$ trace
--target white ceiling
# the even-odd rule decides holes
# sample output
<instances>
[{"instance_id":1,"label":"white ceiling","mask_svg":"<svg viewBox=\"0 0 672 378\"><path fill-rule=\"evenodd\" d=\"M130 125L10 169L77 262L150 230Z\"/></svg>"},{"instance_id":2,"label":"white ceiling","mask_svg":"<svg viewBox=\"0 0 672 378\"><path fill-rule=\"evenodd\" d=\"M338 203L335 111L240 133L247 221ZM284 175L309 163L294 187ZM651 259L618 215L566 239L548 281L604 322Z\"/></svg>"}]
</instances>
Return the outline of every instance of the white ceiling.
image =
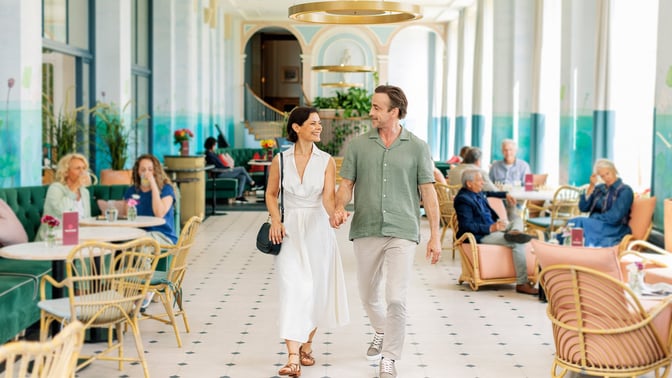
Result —
<instances>
[{"instance_id":1,"label":"white ceiling","mask_svg":"<svg viewBox=\"0 0 672 378\"><path fill-rule=\"evenodd\" d=\"M230 0L220 0L219 5L227 13L233 13L248 21L288 21L288 8L293 5L323 0ZM423 0L401 1L397 0L397 2L418 4L422 7L423 18L419 22L446 22L457 18L459 10L474 3L476 0Z\"/></svg>"}]
</instances>

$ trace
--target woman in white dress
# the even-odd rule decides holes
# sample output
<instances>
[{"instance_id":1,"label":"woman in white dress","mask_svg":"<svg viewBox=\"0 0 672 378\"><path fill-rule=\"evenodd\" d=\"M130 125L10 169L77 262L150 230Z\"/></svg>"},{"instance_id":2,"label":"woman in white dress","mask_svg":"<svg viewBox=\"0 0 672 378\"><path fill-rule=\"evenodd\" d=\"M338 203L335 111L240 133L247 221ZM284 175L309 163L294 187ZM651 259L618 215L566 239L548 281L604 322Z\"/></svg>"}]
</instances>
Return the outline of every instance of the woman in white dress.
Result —
<instances>
[{"instance_id":1,"label":"woman in white dress","mask_svg":"<svg viewBox=\"0 0 672 378\"><path fill-rule=\"evenodd\" d=\"M298 377L301 373L301 366L311 366L316 363L312 355L312 341L318 327L332 328L346 324L350 320L342 265L334 231L329 224L329 216L334 212L335 198L335 162L330 155L318 149L313 143L319 141L322 128L316 108L298 107L290 114L287 126L288 140L296 143L283 153L282 177L284 196L284 223L279 208L280 182L281 171L279 155L274 158L270 168L265 201L271 217L270 239L275 243L282 242L282 248L276 259L276 274L278 278L280 307L279 316L280 337L284 339L288 352L288 363L277 372L283 376Z\"/></svg>"}]
</instances>

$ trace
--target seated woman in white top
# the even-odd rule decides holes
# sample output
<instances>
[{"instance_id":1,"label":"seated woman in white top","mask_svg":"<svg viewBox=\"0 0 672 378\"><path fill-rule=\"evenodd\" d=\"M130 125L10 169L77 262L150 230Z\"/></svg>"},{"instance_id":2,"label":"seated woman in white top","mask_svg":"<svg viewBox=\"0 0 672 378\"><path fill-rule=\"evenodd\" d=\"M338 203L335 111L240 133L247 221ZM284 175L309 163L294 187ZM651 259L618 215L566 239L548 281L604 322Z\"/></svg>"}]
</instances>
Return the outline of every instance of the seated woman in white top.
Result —
<instances>
[{"instance_id":1,"label":"seated woman in white top","mask_svg":"<svg viewBox=\"0 0 672 378\"><path fill-rule=\"evenodd\" d=\"M83 155L76 153L72 153L66 155L59 160L55 174L55 181L48 187L44 205L43 215L50 215L62 221L62 213L65 211L78 211L80 219L92 216L91 215L89 190L85 187L91 184L88 172L89 165L87 160ZM36 241L42 240L47 227L46 224L42 224L36 236Z\"/></svg>"}]
</instances>

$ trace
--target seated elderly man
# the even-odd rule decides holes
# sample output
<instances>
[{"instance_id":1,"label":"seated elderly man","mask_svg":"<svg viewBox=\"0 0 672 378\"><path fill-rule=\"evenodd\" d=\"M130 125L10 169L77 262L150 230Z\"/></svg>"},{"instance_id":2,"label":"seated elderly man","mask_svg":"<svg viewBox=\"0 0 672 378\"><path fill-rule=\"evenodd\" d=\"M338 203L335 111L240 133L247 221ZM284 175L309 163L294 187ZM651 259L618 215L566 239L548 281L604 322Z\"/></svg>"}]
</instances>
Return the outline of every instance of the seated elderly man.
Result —
<instances>
[{"instance_id":1,"label":"seated elderly man","mask_svg":"<svg viewBox=\"0 0 672 378\"><path fill-rule=\"evenodd\" d=\"M516 142L511 139L504 139L501 144L501 148L503 156L503 160L495 161L490 168L489 177L492 182L500 182L504 184L520 184L524 183L525 175L531 173L530 168L528 163L516 157L518 148Z\"/></svg>"},{"instance_id":2,"label":"seated elderly man","mask_svg":"<svg viewBox=\"0 0 672 378\"><path fill-rule=\"evenodd\" d=\"M500 245L512 248L514 266L517 278L516 285L516 292L533 295L538 294L538 290L529 283L527 274L526 251L525 243L529 242L532 237L521 232L522 228L522 222L519 217L508 225L498 217L497 213L489 206L486 197L494 197L503 198L509 195L505 192L483 192L484 180L480 169L467 169L462 174L462 187L453 201L459 225L457 234L458 238L467 232L472 233L478 243Z\"/></svg>"},{"instance_id":3,"label":"seated elderly man","mask_svg":"<svg viewBox=\"0 0 672 378\"><path fill-rule=\"evenodd\" d=\"M450 185L459 185L463 183L462 176L463 172L470 169L478 169L483 180L483 185L482 189L486 192L493 192L498 191L498 189L489 178L487 172L481 169L481 161L482 153L480 147L470 147L466 152L462 163L448 171L448 181ZM508 195L506 198L505 204L509 220L520 220L520 214L515 199Z\"/></svg>"}]
</instances>

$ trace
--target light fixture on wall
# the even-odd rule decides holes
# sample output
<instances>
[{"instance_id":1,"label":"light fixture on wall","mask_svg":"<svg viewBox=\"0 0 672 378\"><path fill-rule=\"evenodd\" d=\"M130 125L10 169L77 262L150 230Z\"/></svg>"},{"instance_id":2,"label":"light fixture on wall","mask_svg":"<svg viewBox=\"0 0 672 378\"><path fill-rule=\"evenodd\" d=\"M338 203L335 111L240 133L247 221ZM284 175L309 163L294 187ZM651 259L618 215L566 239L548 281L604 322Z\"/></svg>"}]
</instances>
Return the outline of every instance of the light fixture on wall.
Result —
<instances>
[{"instance_id":1,"label":"light fixture on wall","mask_svg":"<svg viewBox=\"0 0 672 378\"><path fill-rule=\"evenodd\" d=\"M322 87L341 88L359 87L363 87L363 83L350 83L344 82L340 81L342 82L322 83L321 85Z\"/></svg>"},{"instance_id":2,"label":"light fixture on wall","mask_svg":"<svg viewBox=\"0 0 672 378\"><path fill-rule=\"evenodd\" d=\"M374 72L375 70L372 66L368 66L346 65L340 64L342 65L332 65L314 66L310 69L314 70L312 71L325 72L354 73L359 73Z\"/></svg>"},{"instance_id":3,"label":"light fixture on wall","mask_svg":"<svg viewBox=\"0 0 672 378\"><path fill-rule=\"evenodd\" d=\"M416 20L422 18L421 9L419 5L385 1L321 1L294 5L289 7L288 14L291 19L298 21L314 23L335 24L384 24Z\"/></svg>"}]
</instances>

